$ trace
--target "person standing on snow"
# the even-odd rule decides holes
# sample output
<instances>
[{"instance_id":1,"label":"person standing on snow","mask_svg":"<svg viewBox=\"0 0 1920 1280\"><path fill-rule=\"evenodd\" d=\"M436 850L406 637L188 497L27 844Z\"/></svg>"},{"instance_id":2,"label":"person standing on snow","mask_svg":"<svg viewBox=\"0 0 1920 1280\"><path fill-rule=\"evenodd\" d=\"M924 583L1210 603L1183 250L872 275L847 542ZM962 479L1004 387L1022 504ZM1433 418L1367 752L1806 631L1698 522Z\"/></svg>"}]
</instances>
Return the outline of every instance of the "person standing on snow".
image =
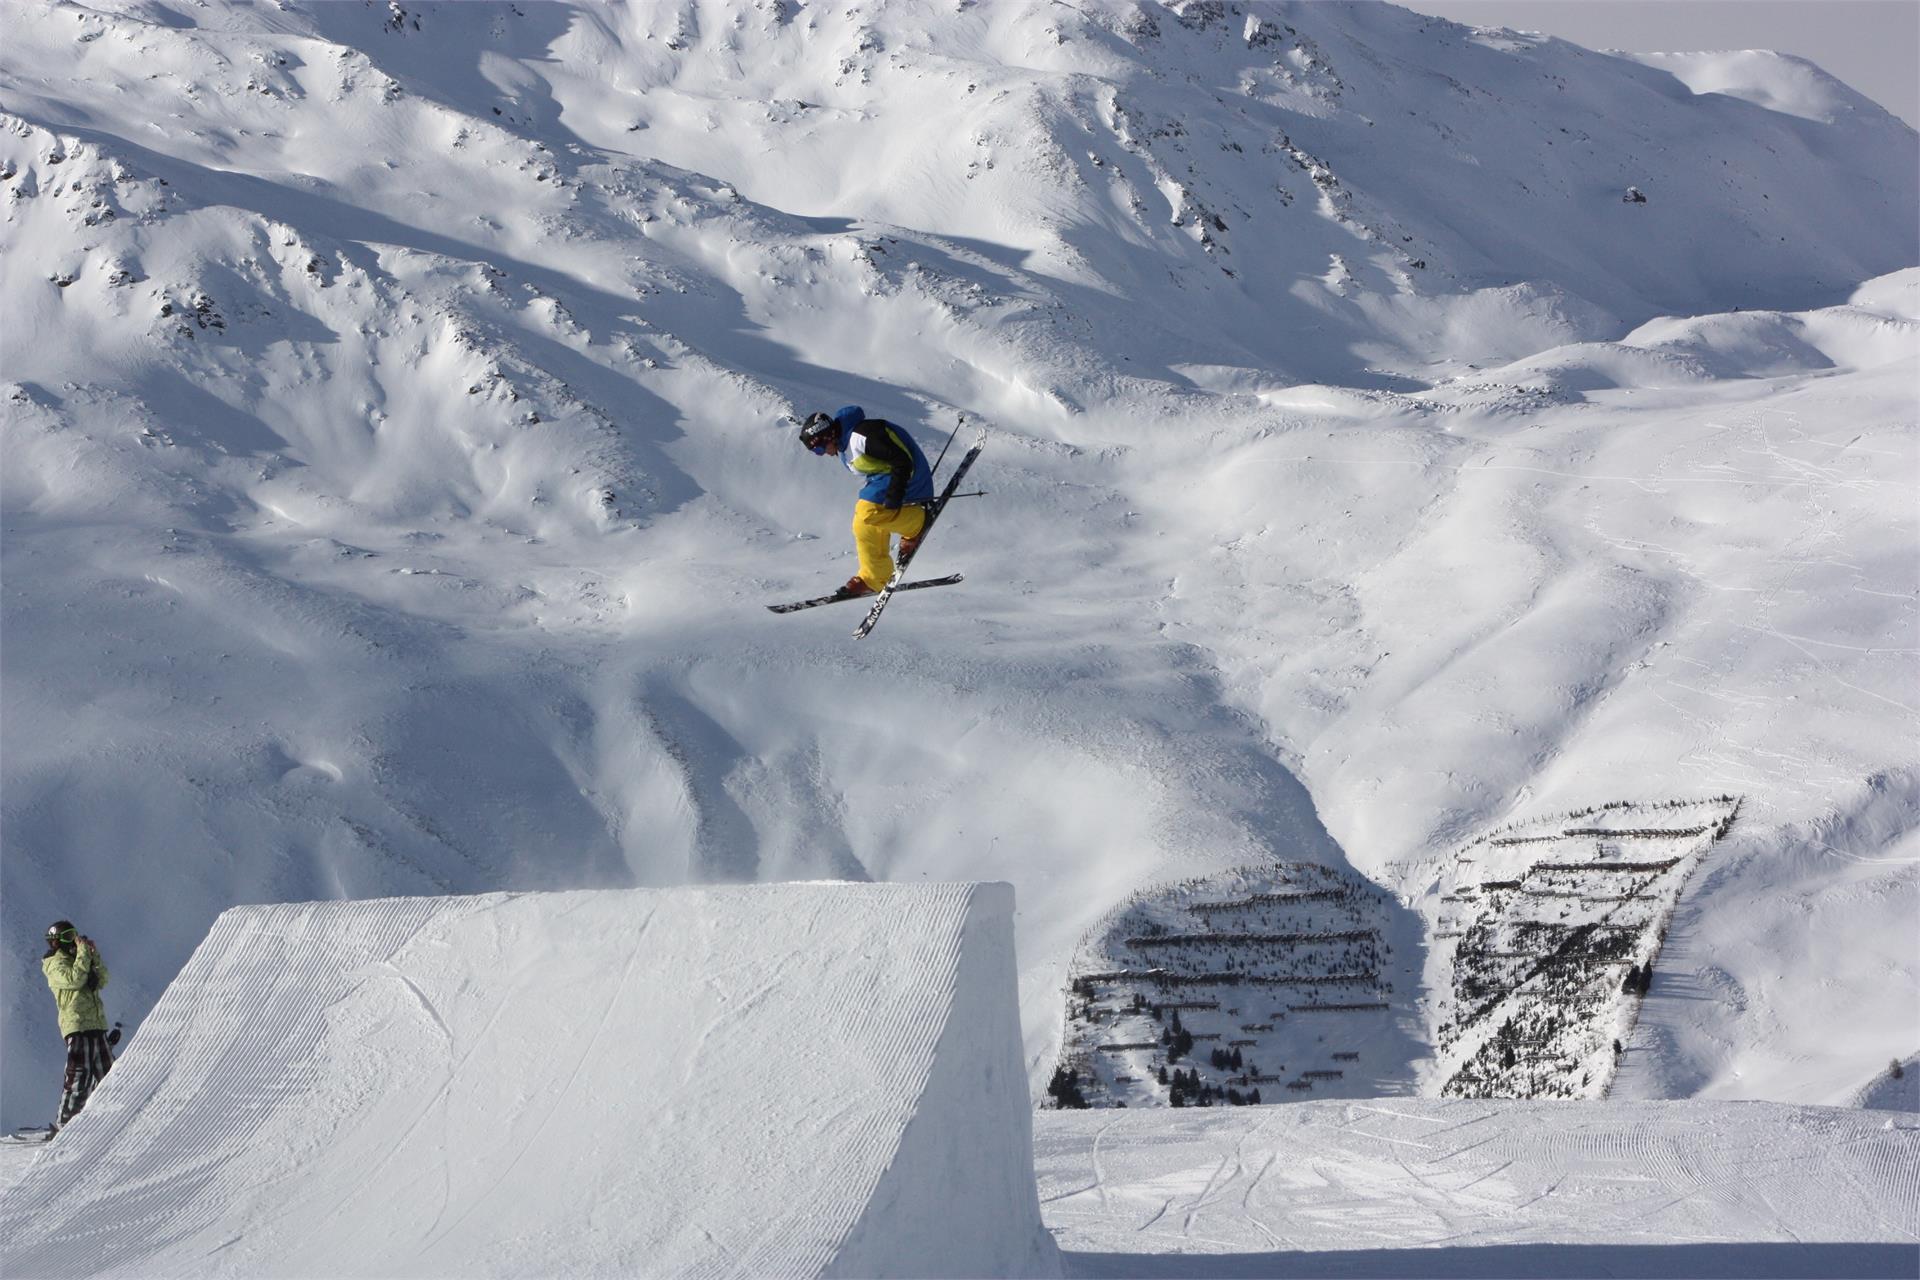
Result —
<instances>
[{"instance_id":1,"label":"person standing on snow","mask_svg":"<svg viewBox=\"0 0 1920 1280\"><path fill-rule=\"evenodd\" d=\"M859 572L834 594L841 599L879 592L895 573L889 540L896 534L901 538L899 552L902 562L911 559L926 521L926 505L934 496L932 469L910 433L883 419L867 418L860 406L847 406L832 415L817 411L808 417L798 433L801 444L817 456L835 455L863 482L851 525L858 556Z\"/></svg>"},{"instance_id":2,"label":"person standing on snow","mask_svg":"<svg viewBox=\"0 0 1920 1280\"><path fill-rule=\"evenodd\" d=\"M94 1088L113 1065L104 1006L98 993L108 982L108 970L91 939L78 935L73 922L61 919L47 929L47 951L41 965L58 1007L60 1031L68 1046L64 1088L56 1129L65 1126L84 1106Z\"/></svg>"}]
</instances>

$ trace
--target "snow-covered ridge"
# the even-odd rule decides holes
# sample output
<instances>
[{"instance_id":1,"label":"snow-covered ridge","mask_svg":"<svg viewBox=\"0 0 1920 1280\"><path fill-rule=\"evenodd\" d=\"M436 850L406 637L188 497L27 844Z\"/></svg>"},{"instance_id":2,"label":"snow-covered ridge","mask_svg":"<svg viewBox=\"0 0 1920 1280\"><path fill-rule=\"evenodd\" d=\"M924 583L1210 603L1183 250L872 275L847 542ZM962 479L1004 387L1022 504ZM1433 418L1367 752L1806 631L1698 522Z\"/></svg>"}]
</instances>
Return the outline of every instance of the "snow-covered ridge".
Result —
<instances>
[{"instance_id":1,"label":"snow-covered ridge","mask_svg":"<svg viewBox=\"0 0 1920 1280\"><path fill-rule=\"evenodd\" d=\"M1391 6L1120 3L1087 8L985 5L903 19L886 5L681 1L614 10L410 5L397 21L379 6L346 4L174 15L165 5L55 6L19 31L20 56L71 57L89 79L60 91L17 80L11 97L41 122L96 125L143 102L153 122L138 144L221 170L243 151L261 177L461 242L511 254L597 203L609 156L667 163L705 180L678 208L640 214L706 270L722 264L675 229L740 203L841 227L868 221L941 237L943 252L986 251L952 280L962 292L996 261L1037 273L1071 306L1106 368L1081 379L1206 359L1350 378L1367 362L1422 371L1442 330L1453 368L1660 314L1835 298L1863 278L1910 264L1915 179L1904 128L1806 63L1779 59L1779 75L1848 103L1849 147L1823 146L1835 123L1688 87L1666 70L1556 42L1500 42ZM330 147L311 121L377 107L380 133L408 145L406 164L390 170L367 149ZM1094 302L1125 302L1125 324L1093 314ZM618 279L575 259L577 279ZM1621 206L1628 185L1648 194L1645 206Z\"/></svg>"},{"instance_id":2,"label":"snow-covered ridge","mask_svg":"<svg viewBox=\"0 0 1920 1280\"><path fill-rule=\"evenodd\" d=\"M1026 1058L1037 1086L1054 1064L1069 957L1087 927L1145 884L1305 860L1373 876L1516 819L1635 796L1743 794L1742 826L1689 883L1666 955L1715 998L1645 1008L1659 1035L1620 1089L1841 1100L1909 1044L1915 775L1907 736L1913 658L1911 313L1892 305L1916 260L1913 134L1864 107L1818 119L1687 86L1671 72L1563 45L1473 32L1385 5L636 5L198 5L144 2L18 6L0 56L0 282L10 302L0 400L5 925L19 935L83 916L114 964L113 1010L137 1021L220 910L239 902L820 877L1009 879L1020 887ZM845 491L786 438L785 414L852 401L940 439L962 409L993 428L980 499L954 511L922 565L969 581L892 611L876 643L850 651L827 617L769 620L759 605L845 579ZM59 1053L36 975L0 968L8 1119L43 1120ZM1845 1007L1846 1035L1800 1014Z\"/></svg>"},{"instance_id":3,"label":"snow-covered ridge","mask_svg":"<svg viewBox=\"0 0 1920 1280\"><path fill-rule=\"evenodd\" d=\"M1848 116L1885 131L1888 122L1879 106L1803 58L1768 50L1744 49L1677 53L1627 53L1620 55L1670 73L1695 94L1717 94L1736 98L1770 110L1821 123L1834 123Z\"/></svg>"},{"instance_id":4,"label":"snow-covered ridge","mask_svg":"<svg viewBox=\"0 0 1920 1280\"><path fill-rule=\"evenodd\" d=\"M1592 391L1694 387L1705 391L1710 383L1824 374L1902 364L1920 347L1920 270L1908 269L1867 283L1842 305L1800 314L1765 310L1701 316L1668 317L1648 322L1615 342L1574 344L1550 349L1511 364L1453 378L1424 398L1447 407L1503 405L1531 409L1554 403L1579 403Z\"/></svg>"},{"instance_id":5,"label":"snow-covered ridge","mask_svg":"<svg viewBox=\"0 0 1920 1280\"><path fill-rule=\"evenodd\" d=\"M1039 1275L1058 1270L1033 1191L1028 1103L1019 1058L1009 889L1004 886L796 886L409 899L239 908L223 915L82 1113L43 1154L0 1206L0 1261L11 1275L576 1275L627 1272L730 1275Z\"/></svg>"}]
</instances>

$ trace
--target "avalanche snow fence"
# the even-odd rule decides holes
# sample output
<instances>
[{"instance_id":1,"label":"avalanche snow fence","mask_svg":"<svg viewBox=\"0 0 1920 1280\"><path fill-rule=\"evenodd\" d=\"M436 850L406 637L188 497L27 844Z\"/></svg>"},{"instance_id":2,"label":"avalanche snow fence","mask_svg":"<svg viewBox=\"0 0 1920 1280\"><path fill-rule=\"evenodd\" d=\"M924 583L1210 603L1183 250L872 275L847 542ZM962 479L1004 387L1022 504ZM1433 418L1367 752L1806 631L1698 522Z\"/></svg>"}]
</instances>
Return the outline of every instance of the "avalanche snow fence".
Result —
<instances>
[{"instance_id":1,"label":"avalanche snow fence","mask_svg":"<svg viewBox=\"0 0 1920 1280\"><path fill-rule=\"evenodd\" d=\"M818 884L405 899L234 908L221 916L88 1105L0 1204L0 1272L14 1276L719 1276L1058 1275L1059 1259L1040 1221L1032 1161L1031 1113L1019 1044L1010 886L1002 884Z\"/></svg>"}]
</instances>

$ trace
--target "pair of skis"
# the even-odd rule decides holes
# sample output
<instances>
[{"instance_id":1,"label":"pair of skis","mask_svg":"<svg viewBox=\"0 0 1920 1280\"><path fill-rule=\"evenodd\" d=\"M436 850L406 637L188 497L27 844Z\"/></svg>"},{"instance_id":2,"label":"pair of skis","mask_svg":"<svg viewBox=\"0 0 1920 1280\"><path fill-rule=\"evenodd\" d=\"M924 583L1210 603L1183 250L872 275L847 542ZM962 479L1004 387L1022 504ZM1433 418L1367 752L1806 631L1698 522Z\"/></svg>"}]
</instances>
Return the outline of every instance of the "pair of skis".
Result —
<instances>
[{"instance_id":1,"label":"pair of skis","mask_svg":"<svg viewBox=\"0 0 1920 1280\"><path fill-rule=\"evenodd\" d=\"M903 580L910 563L917 555L948 502L955 496L961 482L983 449L986 435L983 431L960 461L941 492L927 506L927 515L912 554L900 557L890 581L872 599L871 608L853 634L854 638L865 638L873 629L889 601L896 592L954 585L963 581L963 575L955 574L946 577L909 582ZM835 593L796 602L767 606L774 613L787 613L865 597Z\"/></svg>"},{"instance_id":2,"label":"pair of skis","mask_svg":"<svg viewBox=\"0 0 1920 1280\"><path fill-rule=\"evenodd\" d=\"M771 612L783 614L856 599L877 600L875 595L851 595L838 590L829 594L804 600L766 606ZM942 577L898 584L892 587L895 592L955 585L965 580L961 573Z\"/></svg>"}]
</instances>

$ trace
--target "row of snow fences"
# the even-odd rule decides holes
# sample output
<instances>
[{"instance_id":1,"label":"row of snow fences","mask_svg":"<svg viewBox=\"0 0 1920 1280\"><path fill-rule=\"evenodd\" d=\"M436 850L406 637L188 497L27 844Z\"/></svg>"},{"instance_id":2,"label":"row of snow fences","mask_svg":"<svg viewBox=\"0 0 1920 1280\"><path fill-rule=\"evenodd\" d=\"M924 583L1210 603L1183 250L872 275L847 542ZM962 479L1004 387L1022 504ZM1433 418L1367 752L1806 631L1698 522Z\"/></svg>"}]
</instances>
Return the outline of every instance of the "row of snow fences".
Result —
<instances>
[{"instance_id":1,"label":"row of snow fences","mask_svg":"<svg viewBox=\"0 0 1920 1280\"><path fill-rule=\"evenodd\" d=\"M1495 847L1509 847L1528 844L1557 842L1566 839L1621 839L1690 839L1719 830L1725 822L1717 822L1688 828L1628 828L1620 829L1598 828L1571 828L1555 833L1527 836L1506 836L1489 838L1488 845Z\"/></svg>"},{"instance_id":2,"label":"row of snow fences","mask_svg":"<svg viewBox=\"0 0 1920 1280\"><path fill-rule=\"evenodd\" d=\"M1557 863L1539 864L1529 869L1528 878L1535 874L1549 874L1555 872L1600 872L1641 874L1665 872L1678 865L1684 858L1677 857L1659 861L1635 863L1596 862L1592 863Z\"/></svg>"},{"instance_id":3,"label":"row of snow fences","mask_svg":"<svg viewBox=\"0 0 1920 1280\"><path fill-rule=\"evenodd\" d=\"M1162 987L1211 986L1279 986L1348 985L1378 982L1379 975L1377 971L1316 975L1268 975L1222 972L1191 974L1174 974L1160 969L1126 975L1133 982L1150 982ZM1218 1008L1218 1001L1201 1003L1158 1003L1161 1009L1186 1008Z\"/></svg>"},{"instance_id":4,"label":"row of snow fences","mask_svg":"<svg viewBox=\"0 0 1920 1280\"><path fill-rule=\"evenodd\" d=\"M1125 940L1125 946L1136 949L1191 945L1249 945L1253 944L1300 945L1319 943L1366 940L1378 941L1378 930L1366 929L1335 932L1268 934L1224 932L1155 935L1130 937Z\"/></svg>"},{"instance_id":5,"label":"row of snow fences","mask_svg":"<svg viewBox=\"0 0 1920 1280\"><path fill-rule=\"evenodd\" d=\"M1697 800L1676 799L1652 804L1634 801L1614 801L1553 816L1528 819L1523 823L1510 823L1471 843L1498 843L1506 839L1504 833L1522 825L1531 825L1538 822L1572 822L1599 814L1633 808L1650 808L1670 811L1680 809L1715 804L1731 806L1731 811L1720 820L1716 839L1723 837L1743 802L1741 797L1728 794ZM1554 835L1524 838L1549 840L1563 838L1564 832Z\"/></svg>"},{"instance_id":6,"label":"row of snow fences","mask_svg":"<svg viewBox=\"0 0 1920 1280\"><path fill-rule=\"evenodd\" d=\"M1388 1010L1391 1006L1386 1002L1351 1002L1349 1003L1334 1003L1295 1005L1290 1007L1292 1012L1343 1012Z\"/></svg>"},{"instance_id":7,"label":"row of snow fences","mask_svg":"<svg viewBox=\"0 0 1920 1280\"><path fill-rule=\"evenodd\" d=\"M1212 913L1254 909L1272 905L1284 905L1302 902L1339 899L1355 896L1356 890L1344 887L1300 892L1254 894L1242 899L1188 904L1183 909L1190 913Z\"/></svg>"}]
</instances>

